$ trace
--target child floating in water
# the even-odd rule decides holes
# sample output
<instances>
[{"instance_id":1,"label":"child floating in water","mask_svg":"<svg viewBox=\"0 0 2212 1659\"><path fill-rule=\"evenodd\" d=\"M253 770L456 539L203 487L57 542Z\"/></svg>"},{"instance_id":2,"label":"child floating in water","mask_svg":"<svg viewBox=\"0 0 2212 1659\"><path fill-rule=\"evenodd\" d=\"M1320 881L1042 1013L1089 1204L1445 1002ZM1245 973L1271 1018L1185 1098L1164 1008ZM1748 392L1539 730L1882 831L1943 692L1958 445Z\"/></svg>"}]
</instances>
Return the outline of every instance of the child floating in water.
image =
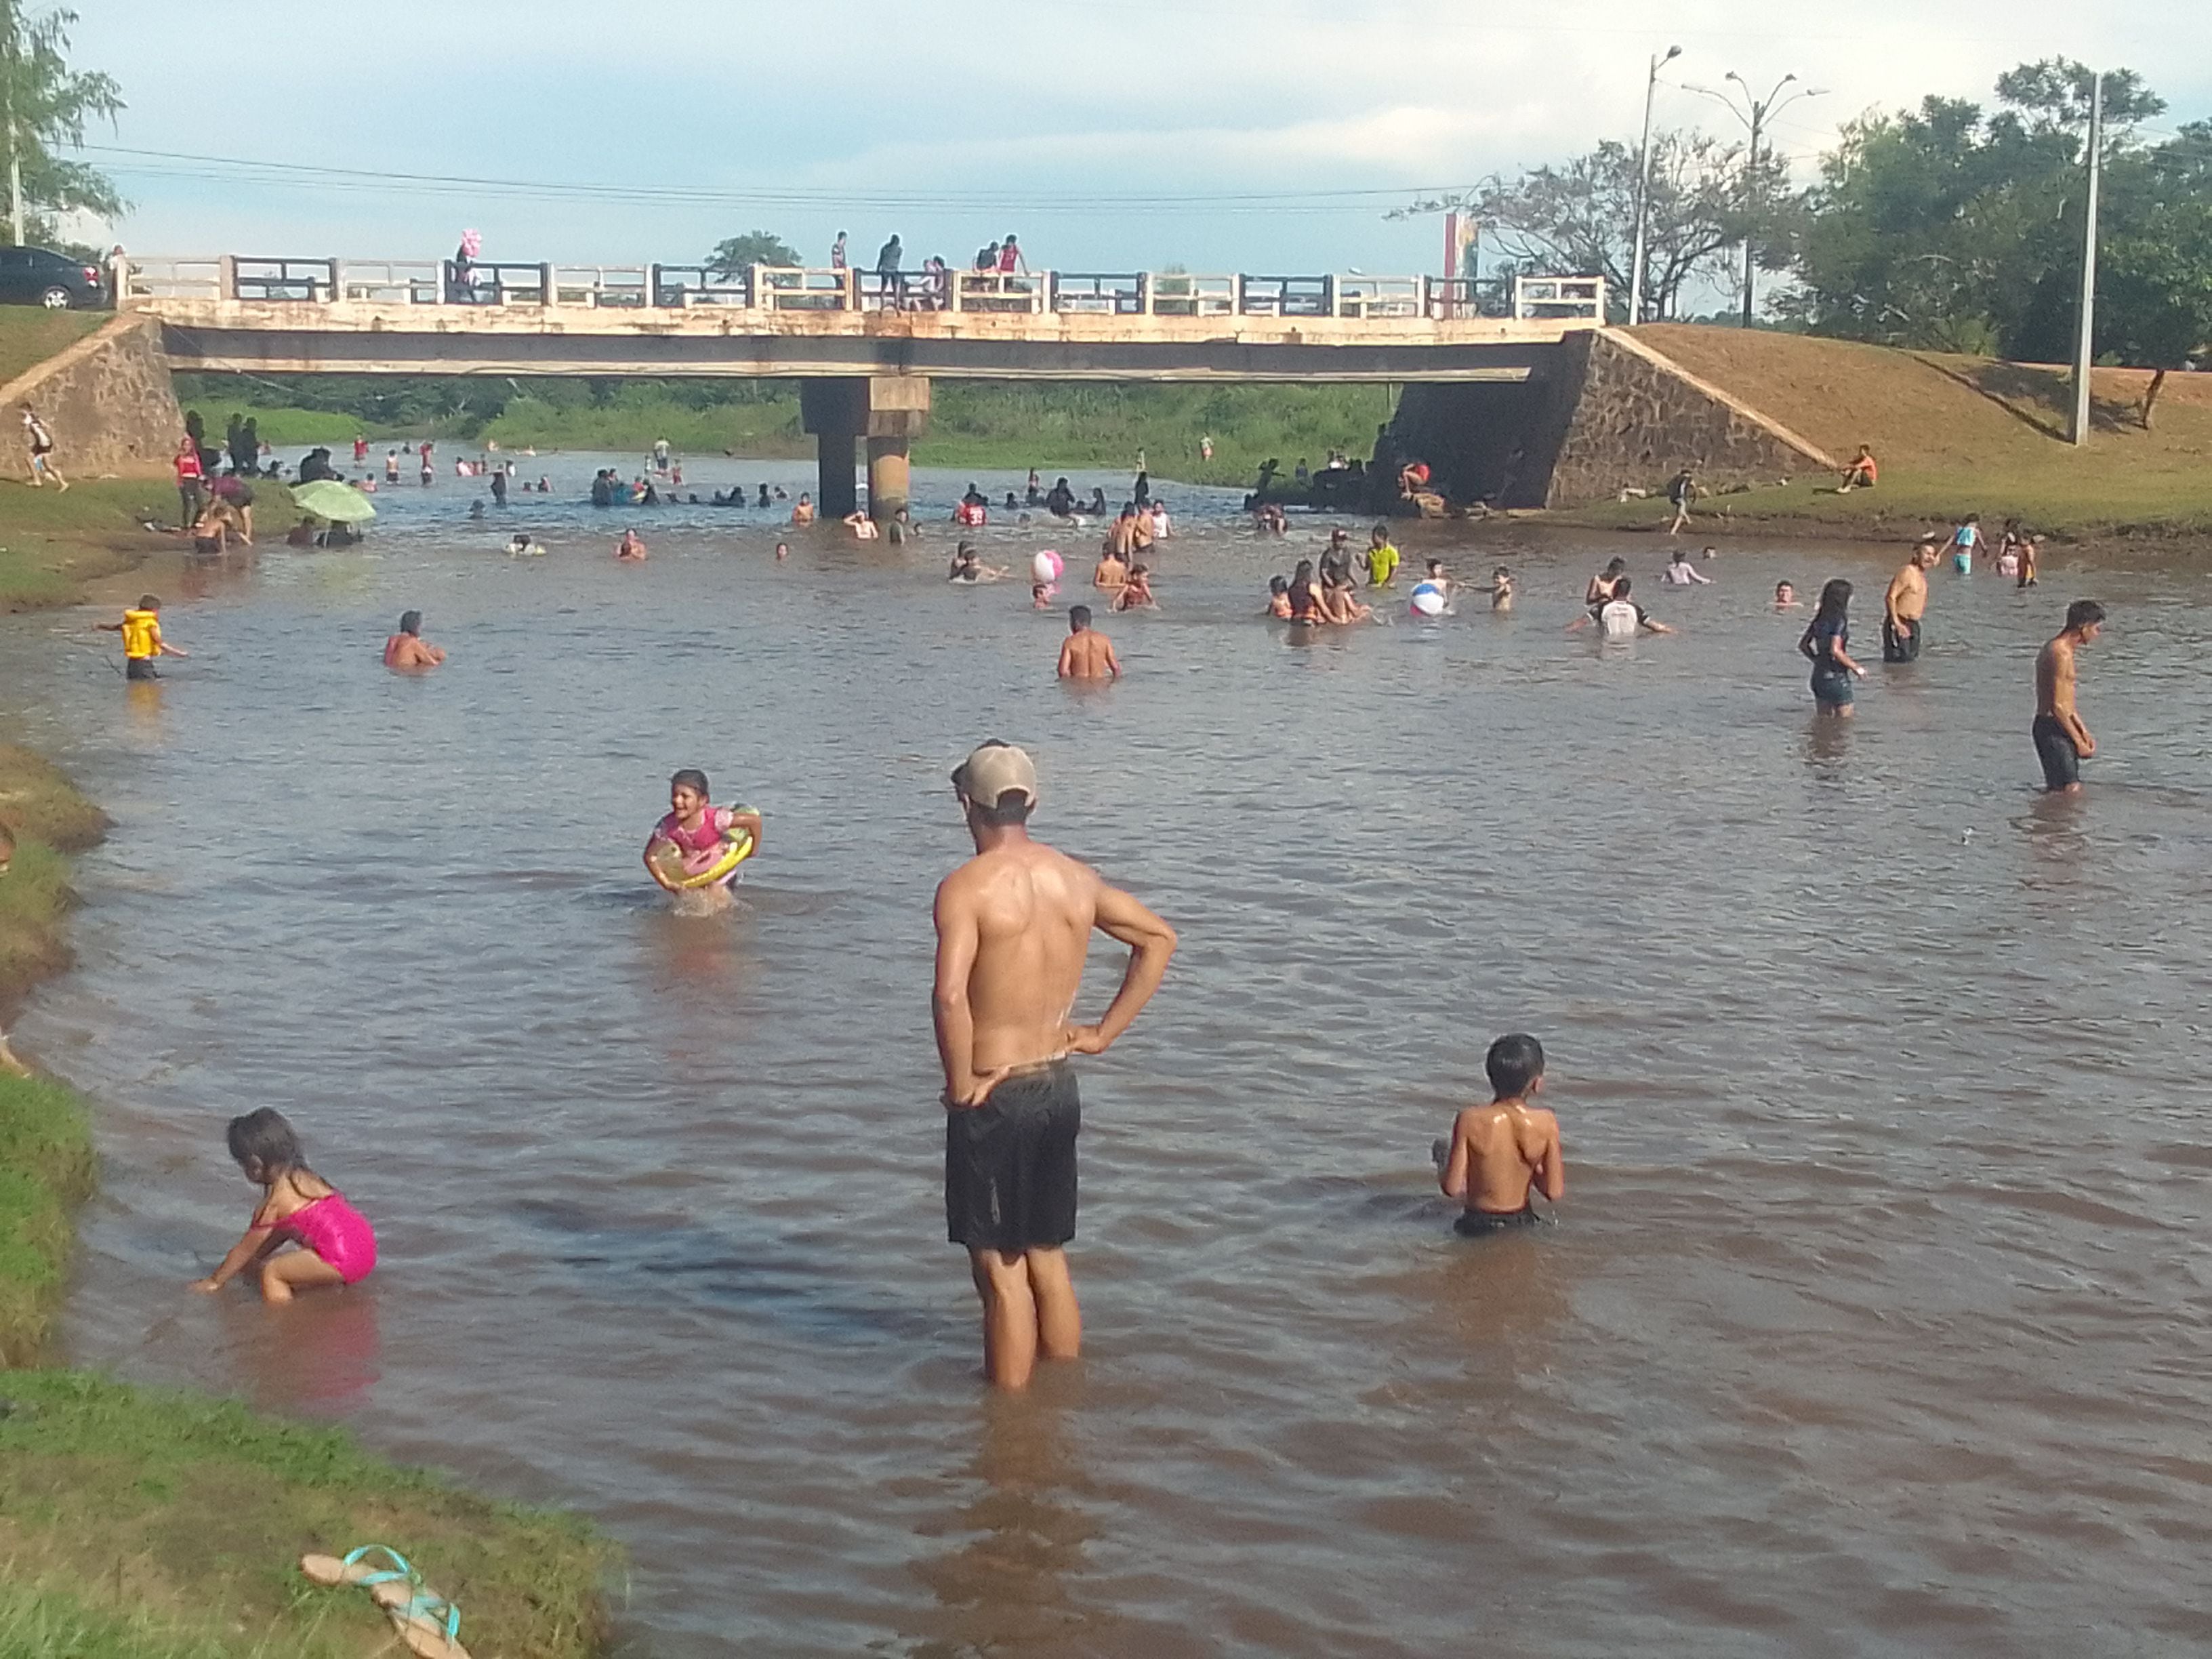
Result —
<instances>
[{"instance_id":1,"label":"child floating in water","mask_svg":"<svg viewBox=\"0 0 2212 1659\"><path fill-rule=\"evenodd\" d=\"M1565 1193L1559 1138L1555 1115L1528 1103L1540 1090L1546 1063L1540 1043L1531 1036L1517 1034L1500 1037L1489 1048L1485 1066L1495 1095L1490 1105L1463 1109L1455 1118L1449 1142L1437 1141L1433 1149L1440 1167L1440 1187L1446 1196L1463 1200L1465 1206L1455 1230L1470 1237L1538 1221L1531 1194L1537 1188L1554 1205Z\"/></svg>"},{"instance_id":2,"label":"child floating in water","mask_svg":"<svg viewBox=\"0 0 2212 1659\"><path fill-rule=\"evenodd\" d=\"M270 1304L289 1302L297 1291L359 1283L376 1265L376 1243L370 1224L333 1188L307 1166L295 1133L287 1120L274 1109L264 1108L232 1120L227 1128L228 1148L248 1179L263 1187L264 1195L246 1231L211 1276L193 1282L191 1288L212 1293L257 1263L262 1298Z\"/></svg>"},{"instance_id":3,"label":"child floating in water","mask_svg":"<svg viewBox=\"0 0 2212 1659\"><path fill-rule=\"evenodd\" d=\"M763 829L761 816L750 807L716 807L710 805L708 781L702 770L688 769L674 773L671 783L671 811L659 821L644 848L644 864L655 883L671 893L708 892L724 896L737 873L733 864L722 877L701 887L687 886L685 879L704 875L716 868L740 842L757 848Z\"/></svg>"}]
</instances>

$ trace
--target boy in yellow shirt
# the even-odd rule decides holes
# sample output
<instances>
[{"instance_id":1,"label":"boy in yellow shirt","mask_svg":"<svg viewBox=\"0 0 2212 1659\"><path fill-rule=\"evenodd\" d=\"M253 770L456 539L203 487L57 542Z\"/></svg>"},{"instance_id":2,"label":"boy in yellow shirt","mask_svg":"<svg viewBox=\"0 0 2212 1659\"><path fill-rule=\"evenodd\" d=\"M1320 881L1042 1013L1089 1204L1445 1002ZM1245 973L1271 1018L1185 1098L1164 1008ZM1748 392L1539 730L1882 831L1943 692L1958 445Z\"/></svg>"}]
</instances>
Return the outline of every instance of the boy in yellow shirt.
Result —
<instances>
[{"instance_id":1,"label":"boy in yellow shirt","mask_svg":"<svg viewBox=\"0 0 2212 1659\"><path fill-rule=\"evenodd\" d=\"M155 659L163 655L183 658L190 653L163 641L158 616L161 602L156 595L143 595L137 606L126 609L120 623L98 625L102 631L113 631L121 634L126 659L125 678L134 680L156 679Z\"/></svg>"},{"instance_id":2,"label":"boy in yellow shirt","mask_svg":"<svg viewBox=\"0 0 2212 1659\"><path fill-rule=\"evenodd\" d=\"M1385 525L1376 524L1371 532L1370 547L1360 555L1360 563L1367 572L1370 586L1379 587L1389 585L1401 562L1401 553L1391 542Z\"/></svg>"}]
</instances>

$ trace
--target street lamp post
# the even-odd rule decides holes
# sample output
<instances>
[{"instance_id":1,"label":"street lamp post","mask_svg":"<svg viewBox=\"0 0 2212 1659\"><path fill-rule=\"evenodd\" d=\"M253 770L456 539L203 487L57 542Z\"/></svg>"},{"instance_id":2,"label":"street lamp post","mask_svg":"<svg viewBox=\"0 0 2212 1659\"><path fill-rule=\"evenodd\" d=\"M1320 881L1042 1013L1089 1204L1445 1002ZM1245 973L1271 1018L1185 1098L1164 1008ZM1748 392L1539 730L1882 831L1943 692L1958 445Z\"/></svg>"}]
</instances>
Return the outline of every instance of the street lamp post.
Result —
<instances>
[{"instance_id":1,"label":"street lamp post","mask_svg":"<svg viewBox=\"0 0 2212 1659\"><path fill-rule=\"evenodd\" d=\"M1754 98L1741 76L1731 70L1724 77L1742 88L1748 110L1739 108L1732 96L1709 88L1695 87L1688 88L1723 102L1750 131L1745 172L1744 280L1741 325L1751 328L1753 318L1759 145L1763 131L1769 118L1798 98L1822 95L1824 88L1801 88L1784 96L1784 88L1798 81L1794 72L1783 76L1763 100Z\"/></svg>"},{"instance_id":2,"label":"street lamp post","mask_svg":"<svg viewBox=\"0 0 2212 1659\"><path fill-rule=\"evenodd\" d=\"M1663 58L1655 53L1650 62L1639 162L1627 323L1632 326L1642 321L1647 235L1649 185L1651 163L1651 133L1657 73L1663 64L1681 54L1682 48L1678 45L1669 46Z\"/></svg>"},{"instance_id":3,"label":"street lamp post","mask_svg":"<svg viewBox=\"0 0 2212 1659\"><path fill-rule=\"evenodd\" d=\"M2103 119L2103 77L2100 71L2093 81L2091 112L2086 155L2087 176L2084 240L2074 370L2073 402L2069 441L2076 447L2088 443L2091 422L2091 378L2095 300L2099 200Z\"/></svg>"}]
</instances>

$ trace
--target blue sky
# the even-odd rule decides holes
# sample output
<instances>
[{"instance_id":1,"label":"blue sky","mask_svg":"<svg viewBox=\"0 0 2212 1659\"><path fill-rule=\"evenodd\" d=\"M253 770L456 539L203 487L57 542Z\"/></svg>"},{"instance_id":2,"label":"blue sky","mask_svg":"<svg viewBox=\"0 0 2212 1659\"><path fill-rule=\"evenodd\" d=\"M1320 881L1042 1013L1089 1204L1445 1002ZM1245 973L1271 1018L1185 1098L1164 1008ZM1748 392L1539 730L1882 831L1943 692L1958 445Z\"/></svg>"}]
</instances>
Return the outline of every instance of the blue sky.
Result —
<instances>
[{"instance_id":1,"label":"blue sky","mask_svg":"<svg viewBox=\"0 0 2212 1659\"><path fill-rule=\"evenodd\" d=\"M1984 98L1996 72L2023 58L2058 54L2141 70L2172 106L2162 126L2212 114L2212 5L2157 0L2094 7L2030 0L1829 0L1823 3L1564 4L1526 9L1327 0L1102 0L1096 3L810 0L785 6L668 0L626 8L559 0L255 12L251 25L169 0L76 0L76 60L117 75L131 106L102 145L361 171L369 178L319 180L100 153L135 206L112 233L137 252L430 257L447 252L464 226L483 230L487 258L627 263L694 259L725 234L770 228L818 264L840 228L866 258L896 228L913 264L932 252L957 261L1008 228L1018 231L1033 265L1092 270L1407 272L1437 268L1442 236L1437 222L1386 222L1382 211L1414 187L1462 184L1636 133L1647 54L1680 43L1670 81L1718 84L1731 68L1762 89L1789 70L1826 92L1784 112L1774 137L1806 173L1839 123L1875 105L1908 105L1929 92ZM1731 131L1717 105L1662 83L1658 120ZM608 188L584 198L430 178Z\"/></svg>"}]
</instances>

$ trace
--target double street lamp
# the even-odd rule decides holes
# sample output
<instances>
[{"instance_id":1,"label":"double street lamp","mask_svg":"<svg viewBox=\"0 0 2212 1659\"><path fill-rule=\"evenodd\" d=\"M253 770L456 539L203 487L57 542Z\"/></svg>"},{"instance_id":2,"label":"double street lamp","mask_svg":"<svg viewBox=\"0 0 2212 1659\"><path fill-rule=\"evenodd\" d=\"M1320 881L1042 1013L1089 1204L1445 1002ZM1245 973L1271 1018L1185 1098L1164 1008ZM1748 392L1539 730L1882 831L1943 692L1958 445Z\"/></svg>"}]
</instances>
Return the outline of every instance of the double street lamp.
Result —
<instances>
[{"instance_id":1,"label":"double street lamp","mask_svg":"<svg viewBox=\"0 0 2212 1659\"><path fill-rule=\"evenodd\" d=\"M1823 95L1823 89L1800 87L1785 94L1784 89L1798 81L1795 72L1783 76L1763 100L1753 96L1748 84L1733 70L1724 76L1742 89L1748 109L1740 107L1733 95L1708 88L1692 87L1687 88L1719 100L1748 128L1749 142L1745 167L1745 198L1744 268L1741 326L1750 328L1753 319L1758 197L1759 189L1759 148L1763 131L1770 118L1799 98Z\"/></svg>"}]
</instances>

